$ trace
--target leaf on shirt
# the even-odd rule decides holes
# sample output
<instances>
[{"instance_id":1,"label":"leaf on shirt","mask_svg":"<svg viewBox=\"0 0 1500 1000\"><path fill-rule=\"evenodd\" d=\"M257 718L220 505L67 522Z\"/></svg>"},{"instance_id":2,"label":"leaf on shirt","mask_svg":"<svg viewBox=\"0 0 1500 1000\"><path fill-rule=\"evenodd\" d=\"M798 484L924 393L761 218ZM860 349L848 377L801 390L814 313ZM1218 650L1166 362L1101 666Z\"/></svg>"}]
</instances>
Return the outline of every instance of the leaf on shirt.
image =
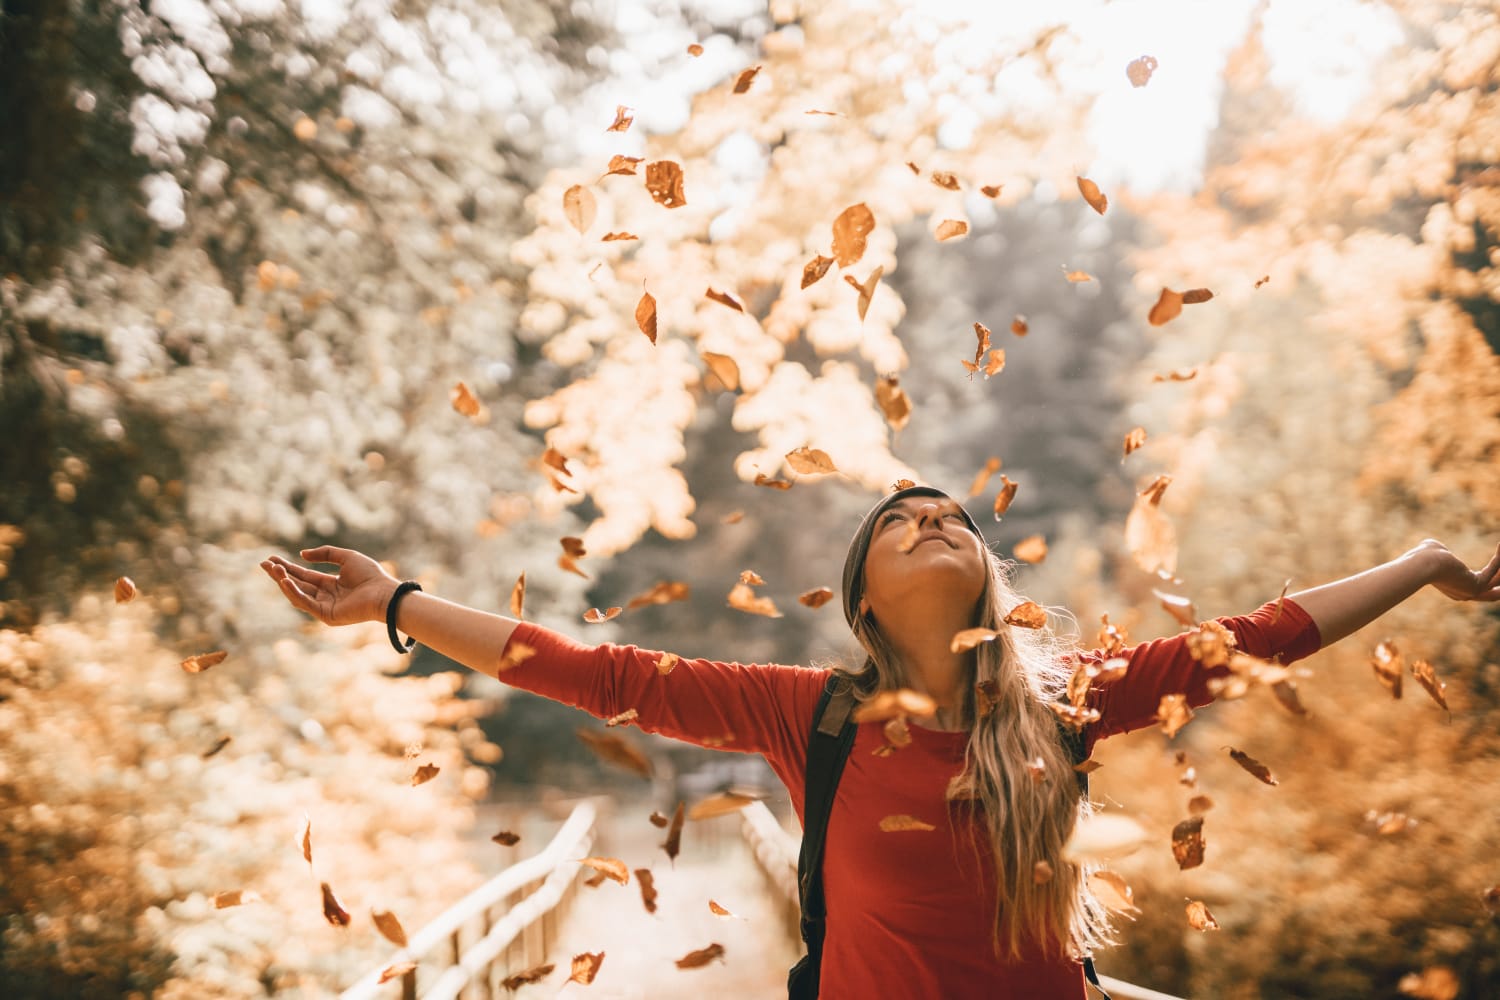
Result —
<instances>
[{"instance_id":1,"label":"leaf on shirt","mask_svg":"<svg viewBox=\"0 0 1500 1000\"><path fill-rule=\"evenodd\" d=\"M675 668L680 661L680 656L670 652L663 652L657 662L656 667L659 673L664 676L670 674Z\"/></svg>"},{"instance_id":2,"label":"leaf on shirt","mask_svg":"<svg viewBox=\"0 0 1500 1000\"><path fill-rule=\"evenodd\" d=\"M1219 930L1220 926L1203 901L1190 900L1186 907L1186 914L1189 924L1195 929L1200 931Z\"/></svg>"},{"instance_id":3,"label":"leaf on shirt","mask_svg":"<svg viewBox=\"0 0 1500 1000\"><path fill-rule=\"evenodd\" d=\"M577 860L582 864L590 867L622 885L629 884L630 871L623 861L617 858L592 856Z\"/></svg>"},{"instance_id":4,"label":"leaf on shirt","mask_svg":"<svg viewBox=\"0 0 1500 1000\"><path fill-rule=\"evenodd\" d=\"M1172 852L1180 870L1186 870L1201 866L1204 860L1205 844L1202 831L1203 819L1202 815L1196 815L1177 823L1172 832Z\"/></svg>"},{"instance_id":5,"label":"leaf on shirt","mask_svg":"<svg viewBox=\"0 0 1500 1000\"><path fill-rule=\"evenodd\" d=\"M537 982L549 975L555 968L555 964L547 963L523 971L507 977L502 982L502 986L508 991L516 990L521 986Z\"/></svg>"},{"instance_id":6,"label":"leaf on shirt","mask_svg":"<svg viewBox=\"0 0 1500 1000\"><path fill-rule=\"evenodd\" d=\"M1437 678L1434 667L1427 661L1418 659L1412 662L1410 666L1412 675L1435 702L1446 711L1450 711L1445 695L1446 685Z\"/></svg>"},{"instance_id":7,"label":"leaf on shirt","mask_svg":"<svg viewBox=\"0 0 1500 1000\"><path fill-rule=\"evenodd\" d=\"M696 821L732 814L740 811L759 799L754 796L732 791L725 791L710 796L694 804L687 812L687 818Z\"/></svg>"},{"instance_id":8,"label":"leaf on shirt","mask_svg":"<svg viewBox=\"0 0 1500 1000\"><path fill-rule=\"evenodd\" d=\"M1119 656L1124 650L1129 641L1128 634L1121 627L1110 622L1108 613L1100 615L1101 625L1097 638L1097 644L1105 655L1111 657Z\"/></svg>"},{"instance_id":9,"label":"leaf on shirt","mask_svg":"<svg viewBox=\"0 0 1500 1000\"><path fill-rule=\"evenodd\" d=\"M605 721L606 727L614 727L635 720L638 716L637 709L631 708L610 718Z\"/></svg>"},{"instance_id":10,"label":"leaf on shirt","mask_svg":"<svg viewBox=\"0 0 1500 1000\"><path fill-rule=\"evenodd\" d=\"M685 814L685 804L679 801L673 815L666 839L661 846L669 858L673 863L680 850L680 844Z\"/></svg>"},{"instance_id":11,"label":"leaf on shirt","mask_svg":"<svg viewBox=\"0 0 1500 1000\"><path fill-rule=\"evenodd\" d=\"M676 581L663 581L654 585L648 590L627 601L626 610L633 610L641 607L659 605L686 600L690 597L690 589L688 583Z\"/></svg>"},{"instance_id":12,"label":"leaf on shirt","mask_svg":"<svg viewBox=\"0 0 1500 1000\"><path fill-rule=\"evenodd\" d=\"M936 711L936 703L929 695L906 688L881 691L854 709L850 717L857 723L884 721L900 716L924 718L932 716Z\"/></svg>"},{"instance_id":13,"label":"leaf on shirt","mask_svg":"<svg viewBox=\"0 0 1500 1000\"><path fill-rule=\"evenodd\" d=\"M1289 577L1285 582L1282 590L1277 600L1273 613L1270 625L1274 626L1278 622L1284 608L1286 595L1292 581Z\"/></svg>"},{"instance_id":14,"label":"leaf on shirt","mask_svg":"<svg viewBox=\"0 0 1500 1000\"><path fill-rule=\"evenodd\" d=\"M879 828L885 832L932 831L937 828L933 825L906 814L894 814L882 818L879 822Z\"/></svg>"},{"instance_id":15,"label":"leaf on shirt","mask_svg":"<svg viewBox=\"0 0 1500 1000\"><path fill-rule=\"evenodd\" d=\"M1103 906L1113 912L1124 914L1133 918L1143 912L1133 903L1133 891L1123 877L1113 871L1101 870L1090 874L1087 879L1088 888Z\"/></svg>"},{"instance_id":16,"label":"leaf on shirt","mask_svg":"<svg viewBox=\"0 0 1500 1000\"><path fill-rule=\"evenodd\" d=\"M524 662L536 654L535 648L513 639L506 646L503 656L497 664L497 674L502 673Z\"/></svg>"},{"instance_id":17,"label":"leaf on shirt","mask_svg":"<svg viewBox=\"0 0 1500 1000\"><path fill-rule=\"evenodd\" d=\"M863 202L845 209L833 222L832 252L840 268L846 268L859 261L864 254L868 236L875 226L874 216Z\"/></svg>"},{"instance_id":18,"label":"leaf on shirt","mask_svg":"<svg viewBox=\"0 0 1500 1000\"><path fill-rule=\"evenodd\" d=\"M641 750L619 733L601 733L579 728L576 732L578 736L598 758L644 778L652 778L652 769L650 761Z\"/></svg>"},{"instance_id":19,"label":"leaf on shirt","mask_svg":"<svg viewBox=\"0 0 1500 1000\"><path fill-rule=\"evenodd\" d=\"M1371 655L1370 662L1378 681L1397 699L1401 699L1404 660L1393 640L1388 639L1378 643Z\"/></svg>"},{"instance_id":20,"label":"leaf on shirt","mask_svg":"<svg viewBox=\"0 0 1500 1000\"><path fill-rule=\"evenodd\" d=\"M1031 535L1018 542L1013 549L1013 554L1017 560L1030 564L1037 564L1045 560L1048 552L1048 547L1043 535Z\"/></svg>"},{"instance_id":21,"label":"leaf on shirt","mask_svg":"<svg viewBox=\"0 0 1500 1000\"><path fill-rule=\"evenodd\" d=\"M1187 696L1181 693L1162 695L1155 718L1161 725L1163 731L1168 738L1172 738L1192 719L1194 714L1188 703Z\"/></svg>"},{"instance_id":22,"label":"leaf on shirt","mask_svg":"<svg viewBox=\"0 0 1500 1000\"><path fill-rule=\"evenodd\" d=\"M585 623L596 624L605 623L619 616L623 609L619 607L610 607L601 612L598 608L591 608L582 616Z\"/></svg>"},{"instance_id":23,"label":"leaf on shirt","mask_svg":"<svg viewBox=\"0 0 1500 1000\"><path fill-rule=\"evenodd\" d=\"M1001 477L1003 485L996 497L993 510L995 519L1000 520L1013 501L1019 486L1002 473Z\"/></svg>"},{"instance_id":24,"label":"leaf on shirt","mask_svg":"<svg viewBox=\"0 0 1500 1000\"><path fill-rule=\"evenodd\" d=\"M1028 600L1013 608L1006 615L1002 621L1006 624L1022 628L1039 629L1045 627L1047 620L1047 613L1040 605Z\"/></svg>"},{"instance_id":25,"label":"leaf on shirt","mask_svg":"<svg viewBox=\"0 0 1500 1000\"><path fill-rule=\"evenodd\" d=\"M573 957L571 963L571 972L568 982L577 982L583 985L588 985L594 980L605 956L605 952L601 951L597 953L582 953Z\"/></svg>"},{"instance_id":26,"label":"leaf on shirt","mask_svg":"<svg viewBox=\"0 0 1500 1000\"><path fill-rule=\"evenodd\" d=\"M1249 773L1268 785L1275 786L1280 784L1272 775L1269 769L1259 761L1247 754L1237 749L1229 748L1228 752L1233 760Z\"/></svg>"},{"instance_id":27,"label":"leaf on shirt","mask_svg":"<svg viewBox=\"0 0 1500 1000\"><path fill-rule=\"evenodd\" d=\"M962 630L954 634L950 641L950 651L954 653L965 652L974 648L984 642L992 640L998 637L998 633L993 630L982 627L975 627Z\"/></svg>"},{"instance_id":28,"label":"leaf on shirt","mask_svg":"<svg viewBox=\"0 0 1500 1000\"><path fill-rule=\"evenodd\" d=\"M1146 572L1169 576L1175 572L1178 550L1175 528L1159 506L1165 490L1172 480L1170 476L1160 475L1138 495L1126 520L1125 535L1127 549L1140 567Z\"/></svg>"},{"instance_id":29,"label":"leaf on shirt","mask_svg":"<svg viewBox=\"0 0 1500 1000\"><path fill-rule=\"evenodd\" d=\"M1205 668L1211 669L1228 665L1232 654L1237 644L1234 634L1217 621L1204 621L1185 637L1189 655Z\"/></svg>"},{"instance_id":30,"label":"leaf on shirt","mask_svg":"<svg viewBox=\"0 0 1500 1000\"><path fill-rule=\"evenodd\" d=\"M643 905L648 913L656 913L658 893L654 885L654 877L651 871L645 868L638 868L633 871L640 887Z\"/></svg>"},{"instance_id":31,"label":"leaf on shirt","mask_svg":"<svg viewBox=\"0 0 1500 1000\"><path fill-rule=\"evenodd\" d=\"M706 947L691 952L679 959L675 963L679 969L689 969L703 966L724 955L725 949L721 944L713 943Z\"/></svg>"},{"instance_id":32,"label":"leaf on shirt","mask_svg":"<svg viewBox=\"0 0 1500 1000\"><path fill-rule=\"evenodd\" d=\"M440 771L440 767L430 763L419 765L409 780L412 786L416 786L427 783L437 776Z\"/></svg>"},{"instance_id":33,"label":"leaf on shirt","mask_svg":"<svg viewBox=\"0 0 1500 1000\"><path fill-rule=\"evenodd\" d=\"M1095 813L1079 819L1062 851L1064 857L1075 862L1123 856L1133 852L1150 838L1143 825L1128 817L1115 813Z\"/></svg>"},{"instance_id":34,"label":"leaf on shirt","mask_svg":"<svg viewBox=\"0 0 1500 1000\"><path fill-rule=\"evenodd\" d=\"M1243 653L1231 652L1228 661L1230 672L1227 676L1210 678L1206 683L1207 688L1219 700L1230 700L1244 696L1252 686L1257 684L1268 686L1290 680L1292 671L1285 666Z\"/></svg>"},{"instance_id":35,"label":"leaf on shirt","mask_svg":"<svg viewBox=\"0 0 1500 1000\"><path fill-rule=\"evenodd\" d=\"M830 587L819 587L805 592L798 597L798 602L812 609L817 609L828 603L834 595Z\"/></svg>"}]
</instances>

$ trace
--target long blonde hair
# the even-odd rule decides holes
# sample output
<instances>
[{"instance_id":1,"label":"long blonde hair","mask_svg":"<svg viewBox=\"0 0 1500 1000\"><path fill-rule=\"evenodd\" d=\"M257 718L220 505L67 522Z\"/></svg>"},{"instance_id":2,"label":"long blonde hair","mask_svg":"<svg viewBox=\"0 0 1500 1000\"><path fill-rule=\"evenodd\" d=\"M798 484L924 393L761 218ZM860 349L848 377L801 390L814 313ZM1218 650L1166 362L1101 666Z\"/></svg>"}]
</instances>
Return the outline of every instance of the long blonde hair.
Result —
<instances>
[{"instance_id":1,"label":"long blonde hair","mask_svg":"<svg viewBox=\"0 0 1500 1000\"><path fill-rule=\"evenodd\" d=\"M1017 959L1030 955L1082 957L1114 941L1105 908L1087 891L1084 869L1062 857L1062 848L1080 815L1090 807L1081 794L1070 756L1048 702L1063 698L1071 671L1069 645L1049 629L1012 628L1002 622L1008 611L1022 600L1010 586L1007 564L987 548L983 549L989 570L972 625L995 630L999 637L976 647L971 676L964 678L961 716L969 731L963 768L947 787L948 801L973 800L981 809L993 854L998 885L992 926L993 948L998 959ZM856 611L864 590L863 559L870 533L862 529L854 541L846 567L845 606L867 658L858 670L835 669L851 682L857 700L864 701L878 692L909 686L900 658L871 615ZM979 718L975 687L993 681L995 708ZM1041 781L1028 765L1042 760Z\"/></svg>"}]
</instances>

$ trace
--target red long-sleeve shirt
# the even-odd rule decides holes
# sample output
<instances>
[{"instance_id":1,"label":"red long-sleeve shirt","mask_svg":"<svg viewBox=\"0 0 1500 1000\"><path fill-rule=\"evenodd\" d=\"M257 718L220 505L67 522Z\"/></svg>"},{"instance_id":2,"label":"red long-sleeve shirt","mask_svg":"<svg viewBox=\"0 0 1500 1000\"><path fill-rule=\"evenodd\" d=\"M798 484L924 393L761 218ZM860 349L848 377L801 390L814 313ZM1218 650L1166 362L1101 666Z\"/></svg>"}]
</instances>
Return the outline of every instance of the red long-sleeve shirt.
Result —
<instances>
[{"instance_id":1,"label":"red long-sleeve shirt","mask_svg":"<svg viewBox=\"0 0 1500 1000\"><path fill-rule=\"evenodd\" d=\"M819 993L826 1000L894 997L939 1000L1081 1000L1085 995L1081 964L1062 958L999 963L989 940L997 886L989 850L971 848L989 843L981 819L945 801L946 785L961 768L968 733L931 730L912 724L912 745L880 758L871 752L884 742L880 723L862 724L839 782L828 828L823 865L827 918ZM661 653L626 645L588 645L524 621L511 638L536 649L535 655L501 675L505 682L607 719L634 707L640 729L699 745L762 755L785 785L801 818L808 742L817 701L829 674L823 669L682 659L667 676L656 669ZM1183 634L1144 642L1124 651L1130 665L1123 678L1092 690L1089 701L1102 715L1087 731L1089 741L1153 724L1162 695L1185 692L1194 708L1212 701L1205 682L1228 668L1205 669L1189 655ZM1317 626L1300 606L1286 599L1278 616L1272 602L1245 616L1217 619L1234 633L1243 652L1288 663L1309 655L1321 645ZM935 824L935 831L883 832L879 820L901 813Z\"/></svg>"}]
</instances>

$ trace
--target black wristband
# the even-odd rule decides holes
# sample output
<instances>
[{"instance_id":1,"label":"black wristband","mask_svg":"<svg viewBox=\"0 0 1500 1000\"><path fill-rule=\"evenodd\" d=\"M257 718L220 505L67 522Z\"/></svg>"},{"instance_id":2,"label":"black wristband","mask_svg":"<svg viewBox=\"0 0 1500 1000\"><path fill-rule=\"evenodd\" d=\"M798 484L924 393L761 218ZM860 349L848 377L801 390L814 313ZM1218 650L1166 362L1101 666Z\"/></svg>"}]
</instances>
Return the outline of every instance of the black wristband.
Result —
<instances>
[{"instance_id":1,"label":"black wristband","mask_svg":"<svg viewBox=\"0 0 1500 1000\"><path fill-rule=\"evenodd\" d=\"M396 625L396 613L399 600L411 591L421 591L421 586L415 581L410 580L400 583L393 593L388 602L385 614L388 636L393 647L398 653L409 653L415 646L416 640L408 636L404 646L398 636Z\"/></svg>"}]
</instances>

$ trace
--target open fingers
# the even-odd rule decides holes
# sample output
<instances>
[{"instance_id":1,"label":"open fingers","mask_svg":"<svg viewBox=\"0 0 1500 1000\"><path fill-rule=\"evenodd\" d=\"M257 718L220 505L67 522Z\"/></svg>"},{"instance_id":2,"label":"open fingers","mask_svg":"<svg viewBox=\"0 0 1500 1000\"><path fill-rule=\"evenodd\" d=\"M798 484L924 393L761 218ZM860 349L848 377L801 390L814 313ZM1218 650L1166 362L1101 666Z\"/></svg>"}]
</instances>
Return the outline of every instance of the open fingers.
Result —
<instances>
[{"instance_id":1,"label":"open fingers","mask_svg":"<svg viewBox=\"0 0 1500 1000\"><path fill-rule=\"evenodd\" d=\"M300 582L305 583L319 589L332 589L338 580L335 575L307 568L273 555L269 558L273 564L281 567L291 576Z\"/></svg>"},{"instance_id":2,"label":"open fingers","mask_svg":"<svg viewBox=\"0 0 1500 1000\"><path fill-rule=\"evenodd\" d=\"M318 612L317 604L280 565L273 565L267 568L267 572L278 585L286 599L295 607L316 617L322 618Z\"/></svg>"},{"instance_id":3,"label":"open fingers","mask_svg":"<svg viewBox=\"0 0 1500 1000\"><path fill-rule=\"evenodd\" d=\"M353 554L352 550L330 545L325 545L301 550L299 554L302 558L312 562L332 563L342 566L349 556Z\"/></svg>"}]
</instances>

